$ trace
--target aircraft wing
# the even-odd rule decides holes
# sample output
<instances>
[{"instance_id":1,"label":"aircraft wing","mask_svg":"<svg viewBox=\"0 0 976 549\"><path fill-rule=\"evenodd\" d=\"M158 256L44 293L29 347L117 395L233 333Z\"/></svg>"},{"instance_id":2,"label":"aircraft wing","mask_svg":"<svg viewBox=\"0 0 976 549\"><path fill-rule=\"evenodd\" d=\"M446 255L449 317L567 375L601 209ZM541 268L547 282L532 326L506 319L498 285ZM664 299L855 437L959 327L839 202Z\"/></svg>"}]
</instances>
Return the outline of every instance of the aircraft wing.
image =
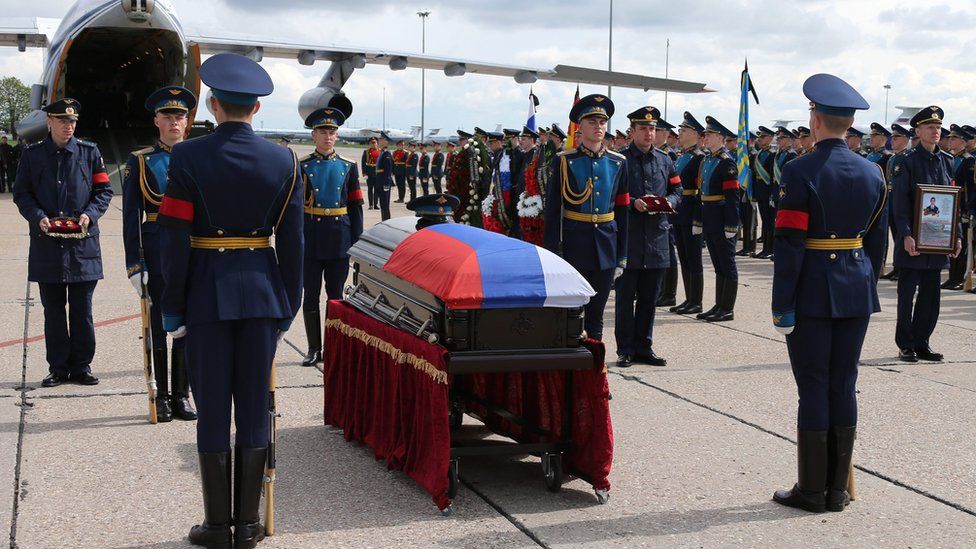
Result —
<instances>
[{"instance_id":1,"label":"aircraft wing","mask_svg":"<svg viewBox=\"0 0 976 549\"><path fill-rule=\"evenodd\" d=\"M29 47L45 48L49 46L49 39L59 24L61 20L51 18L9 17L0 19L0 46L17 47L22 51Z\"/></svg>"},{"instance_id":2,"label":"aircraft wing","mask_svg":"<svg viewBox=\"0 0 976 549\"><path fill-rule=\"evenodd\" d=\"M393 70L402 70L409 67L443 71L447 76L458 76L470 73L512 77L519 83L531 83L538 79L583 84L610 85L618 87L686 93L710 92L706 84L565 65L560 65L547 69L411 53L345 46L306 44L284 42L241 36L187 33L187 40L200 45L201 53L210 55L225 52L245 54L259 60L265 57L295 59L304 65L310 65L317 60L340 61L348 60L359 68L367 64L389 65Z\"/></svg>"}]
</instances>

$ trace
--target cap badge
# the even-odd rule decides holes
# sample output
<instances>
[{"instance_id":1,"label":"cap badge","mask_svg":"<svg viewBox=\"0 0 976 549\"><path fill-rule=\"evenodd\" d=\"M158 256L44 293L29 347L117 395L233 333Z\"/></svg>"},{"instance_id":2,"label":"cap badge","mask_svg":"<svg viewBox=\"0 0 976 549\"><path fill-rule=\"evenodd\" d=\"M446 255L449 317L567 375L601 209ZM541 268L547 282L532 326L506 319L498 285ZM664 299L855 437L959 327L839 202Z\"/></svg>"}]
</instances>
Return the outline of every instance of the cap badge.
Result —
<instances>
[{"instance_id":1,"label":"cap badge","mask_svg":"<svg viewBox=\"0 0 976 549\"><path fill-rule=\"evenodd\" d=\"M169 92L171 95L176 96L180 94L181 92L181 90L177 89L170 89Z\"/></svg>"},{"instance_id":2,"label":"cap badge","mask_svg":"<svg viewBox=\"0 0 976 549\"><path fill-rule=\"evenodd\" d=\"M75 110L73 108L69 107L65 109L65 113L69 115L73 115L75 114Z\"/></svg>"},{"instance_id":3,"label":"cap badge","mask_svg":"<svg viewBox=\"0 0 976 549\"><path fill-rule=\"evenodd\" d=\"M595 96L594 100L599 103L600 101L601 103L604 99L604 97L598 97L600 96L596 97Z\"/></svg>"}]
</instances>

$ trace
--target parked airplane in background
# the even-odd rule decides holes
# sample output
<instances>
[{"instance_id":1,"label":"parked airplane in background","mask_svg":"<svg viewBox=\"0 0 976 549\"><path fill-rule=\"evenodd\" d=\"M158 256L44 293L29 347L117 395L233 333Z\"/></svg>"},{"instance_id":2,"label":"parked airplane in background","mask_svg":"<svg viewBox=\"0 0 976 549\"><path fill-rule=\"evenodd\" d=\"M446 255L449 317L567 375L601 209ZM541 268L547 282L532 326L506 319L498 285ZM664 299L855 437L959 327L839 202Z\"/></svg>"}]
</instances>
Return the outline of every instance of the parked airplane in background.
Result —
<instances>
[{"instance_id":1,"label":"parked airplane in background","mask_svg":"<svg viewBox=\"0 0 976 549\"><path fill-rule=\"evenodd\" d=\"M338 131L338 139L343 142L361 144L366 144L370 138L379 136L383 130L379 128L362 128L340 127ZM273 129L255 128L255 133L264 137L274 139L285 137L293 141L307 141L311 139L311 130L306 128L298 129ZM390 128L385 131L393 142L402 139L408 141L416 139L420 131L420 126L415 126L413 132Z\"/></svg>"},{"instance_id":2,"label":"parked airplane in background","mask_svg":"<svg viewBox=\"0 0 976 549\"><path fill-rule=\"evenodd\" d=\"M302 119L316 109L329 104L356 69L364 68L367 63L388 65L395 72L409 67L443 71L446 76L460 76L468 73L507 76L522 84L546 80L687 93L708 92L704 84L563 65L545 69L357 47L290 42L286 39L186 31L169 0L77 0L65 15L55 32L50 18L0 18L0 46L16 46L21 52L30 47L47 48L42 80L31 88L31 108L35 110L16 127L25 140L40 139L46 132L46 117L39 109L55 99L67 96L79 100L88 114L79 121L78 134L98 141L108 164L124 162L127 152L153 140L154 128L142 105L145 97L160 86L178 84L200 93L199 68L202 56L225 52L241 53L259 62L266 57L294 59L304 66L323 60L331 62L318 86L305 92L297 106Z\"/></svg>"}]
</instances>

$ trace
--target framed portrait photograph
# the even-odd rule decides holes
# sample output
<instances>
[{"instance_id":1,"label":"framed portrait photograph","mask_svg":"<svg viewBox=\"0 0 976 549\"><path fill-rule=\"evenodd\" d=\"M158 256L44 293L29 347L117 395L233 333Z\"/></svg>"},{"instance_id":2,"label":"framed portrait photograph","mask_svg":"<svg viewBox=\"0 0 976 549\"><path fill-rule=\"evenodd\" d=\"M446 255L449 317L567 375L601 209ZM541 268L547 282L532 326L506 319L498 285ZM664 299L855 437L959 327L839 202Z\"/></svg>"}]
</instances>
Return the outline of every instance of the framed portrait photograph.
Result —
<instances>
[{"instance_id":1,"label":"framed portrait photograph","mask_svg":"<svg viewBox=\"0 0 976 549\"><path fill-rule=\"evenodd\" d=\"M960 188L940 185L918 185L916 191L914 219L914 235L917 251L924 253L951 253L959 236L957 232L959 209L959 198Z\"/></svg>"}]
</instances>

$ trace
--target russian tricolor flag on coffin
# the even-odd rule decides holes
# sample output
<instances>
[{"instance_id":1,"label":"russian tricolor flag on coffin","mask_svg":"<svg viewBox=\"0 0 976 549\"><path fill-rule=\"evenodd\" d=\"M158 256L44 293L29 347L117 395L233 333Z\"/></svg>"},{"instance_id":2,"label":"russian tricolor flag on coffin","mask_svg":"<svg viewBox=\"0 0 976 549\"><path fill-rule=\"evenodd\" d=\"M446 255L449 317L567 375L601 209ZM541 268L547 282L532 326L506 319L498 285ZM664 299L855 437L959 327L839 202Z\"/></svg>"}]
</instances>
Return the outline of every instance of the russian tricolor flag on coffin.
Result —
<instances>
[{"instance_id":1,"label":"russian tricolor flag on coffin","mask_svg":"<svg viewBox=\"0 0 976 549\"><path fill-rule=\"evenodd\" d=\"M385 265L384 270L437 296L451 309L523 308L542 307L575 308L585 305L595 292L586 280L570 265L556 255L535 245L481 229L459 224L438 224L420 230L404 239L395 249Z\"/></svg>"}]
</instances>

